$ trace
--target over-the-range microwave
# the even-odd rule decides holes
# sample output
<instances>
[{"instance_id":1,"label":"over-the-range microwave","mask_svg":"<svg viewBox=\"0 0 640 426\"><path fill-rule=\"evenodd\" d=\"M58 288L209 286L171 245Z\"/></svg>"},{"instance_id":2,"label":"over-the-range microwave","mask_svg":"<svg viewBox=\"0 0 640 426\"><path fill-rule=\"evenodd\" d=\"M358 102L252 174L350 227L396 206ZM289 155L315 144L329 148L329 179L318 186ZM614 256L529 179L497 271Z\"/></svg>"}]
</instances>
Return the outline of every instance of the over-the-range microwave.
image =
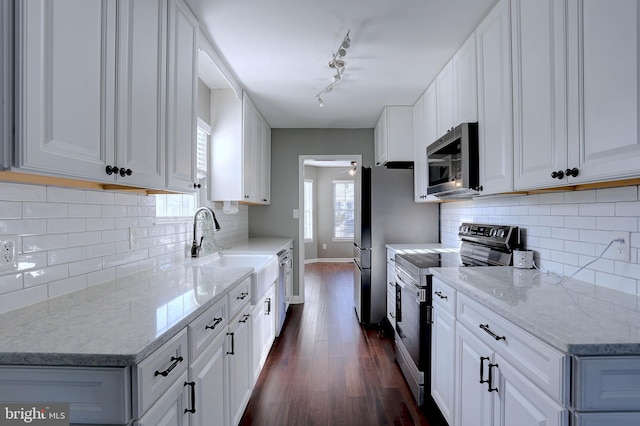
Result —
<instances>
[{"instance_id":1,"label":"over-the-range microwave","mask_svg":"<svg viewBox=\"0 0 640 426\"><path fill-rule=\"evenodd\" d=\"M427 157L428 181L427 194L444 199L467 198L478 194L479 188L478 123L463 123L451 129L443 136L428 146L426 150Z\"/></svg>"}]
</instances>

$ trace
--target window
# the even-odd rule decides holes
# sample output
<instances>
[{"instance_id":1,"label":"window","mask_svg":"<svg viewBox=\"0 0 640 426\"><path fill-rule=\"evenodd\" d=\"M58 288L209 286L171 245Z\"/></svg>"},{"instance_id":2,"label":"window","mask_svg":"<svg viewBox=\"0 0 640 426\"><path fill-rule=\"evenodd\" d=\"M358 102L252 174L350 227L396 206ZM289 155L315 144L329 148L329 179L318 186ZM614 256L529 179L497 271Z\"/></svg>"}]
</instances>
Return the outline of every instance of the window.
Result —
<instances>
[{"instance_id":1,"label":"window","mask_svg":"<svg viewBox=\"0 0 640 426\"><path fill-rule=\"evenodd\" d=\"M207 193L202 190L191 194L160 194L156 195L156 217L179 217L192 216L198 206L204 205L206 196L201 196ZM211 133L211 127L205 122L198 117L196 157L197 178L202 187L205 188L206 182L208 159L209 136Z\"/></svg>"},{"instance_id":2,"label":"window","mask_svg":"<svg viewBox=\"0 0 640 426\"><path fill-rule=\"evenodd\" d=\"M354 209L355 205L354 196L354 181L337 180L333 182L334 192L334 239L354 239Z\"/></svg>"},{"instance_id":3,"label":"window","mask_svg":"<svg viewBox=\"0 0 640 426\"><path fill-rule=\"evenodd\" d=\"M304 238L305 242L309 242L313 241L313 180L304 179L304 184L304 199L303 197L304 207L303 217L304 223Z\"/></svg>"}]
</instances>

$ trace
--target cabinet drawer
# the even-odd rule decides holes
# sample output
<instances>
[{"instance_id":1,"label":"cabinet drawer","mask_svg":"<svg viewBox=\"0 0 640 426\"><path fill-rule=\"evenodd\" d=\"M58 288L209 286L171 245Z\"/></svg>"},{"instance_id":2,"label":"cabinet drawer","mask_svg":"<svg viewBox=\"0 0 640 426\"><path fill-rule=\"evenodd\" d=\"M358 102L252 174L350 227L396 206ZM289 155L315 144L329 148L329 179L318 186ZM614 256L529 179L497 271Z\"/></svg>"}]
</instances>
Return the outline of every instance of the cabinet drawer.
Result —
<instances>
[{"instance_id":1,"label":"cabinet drawer","mask_svg":"<svg viewBox=\"0 0 640 426\"><path fill-rule=\"evenodd\" d=\"M484 342L509 362L520 372L558 402L564 402L568 396L565 390L568 380L568 358L563 354L467 296L463 294L457 293L457 319L466 326Z\"/></svg>"},{"instance_id":2,"label":"cabinet drawer","mask_svg":"<svg viewBox=\"0 0 640 426\"><path fill-rule=\"evenodd\" d=\"M572 406L578 411L640 411L640 357L621 357L575 357L573 367L573 379Z\"/></svg>"},{"instance_id":3,"label":"cabinet drawer","mask_svg":"<svg viewBox=\"0 0 640 426\"><path fill-rule=\"evenodd\" d=\"M69 419L71 423L95 424L111 424L124 425L129 423L131 419L130 401L131 389L129 368L77 367L38 367L0 366L0 401L7 402L32 403L36 402L69 403Z\"/></svg>"},{"instance_id":4,"label":"cabinet drawer","mask_svg":"<svg viewBox=\"0 0 640 426\"><path fill-rule=\"evenodd\" d=\"M575 426L636 426L640 424L640 413L636 412L624 412L588 413L576 412L573 417L572 425Z\"/></svg>"},{"instance_id":5,"label":"cabinet drawer","mask_svg":"<svg viewBox=\"0 0 640 426\"><path fill-rule=\"evenodd\" d=\"M434 277L432 280L432 296L433 304L438 306L442 308L453 316L455 316L456 304L456 290L449 286L439 279Z\"/></svg>"},{"instance_id":6,"label":"cabinet drawer","mask_svg":"<svg viewBox=\"0 0 640 426\"><path fill-rule=\"evenodd\" d=\"M250 300L251 296L251 277L248 277L242 282L229 292L228 296L229 300L228 302L229 310L229 317L233 318L242 307L246 303Z\"/></svg>"},{"instance_id":7,"label":"cabinet drawer","mask_svg":"<svg viewBox=\"0 0 640 426\"><path fill-rule=\"evenodd\" d=\"M395 265L395 258L396 250L391 249L387 249L387 264L390 264Z\"/></svg>"},{"instance_id":8,"label":"cabinet drawer","mask_svg":"<svg viewBox=\"0 0 640 426\"><path fill-rule=\"evenodd\" d=\"M188 325L189 347L189 352L190 360L194 361L214 338L228 325L228 302L226 297L217 302L204 313Z\"/></svg>"},{"instance_id":9,"label":"cabinet drawer","mask_svg":"<svg viewBox=\"0 0 640 426\"><path fill-rule=\"evenodd\" d=\"M134 389L137 389L137 401L135 399L134 414L137 418L146 411L175 381L188 367L188 343L187 330L183 329L176 335L146 358L134 368Z\"/></svg>"}]
</instances>

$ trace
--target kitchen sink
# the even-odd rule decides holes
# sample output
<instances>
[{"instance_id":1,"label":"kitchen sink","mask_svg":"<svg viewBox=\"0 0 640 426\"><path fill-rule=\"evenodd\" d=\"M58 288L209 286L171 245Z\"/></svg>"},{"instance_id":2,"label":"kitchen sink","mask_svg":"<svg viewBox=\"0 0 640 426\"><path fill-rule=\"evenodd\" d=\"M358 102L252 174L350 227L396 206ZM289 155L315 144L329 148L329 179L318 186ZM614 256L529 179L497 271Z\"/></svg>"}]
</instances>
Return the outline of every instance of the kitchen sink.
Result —
<instances>
[{"instance_id":1,"label":"kitchen sink","mask_svg":"<svg viewBox=\"0 0 640 426\"><path fill-rule=\"evenodd\" d=\"M278 277L278 259L276 255L256 254L221 254L216 261L222 266L241 266L252 267L254 271L251 276L251 303L256 304Z\"/></svg>"}]
</instances>

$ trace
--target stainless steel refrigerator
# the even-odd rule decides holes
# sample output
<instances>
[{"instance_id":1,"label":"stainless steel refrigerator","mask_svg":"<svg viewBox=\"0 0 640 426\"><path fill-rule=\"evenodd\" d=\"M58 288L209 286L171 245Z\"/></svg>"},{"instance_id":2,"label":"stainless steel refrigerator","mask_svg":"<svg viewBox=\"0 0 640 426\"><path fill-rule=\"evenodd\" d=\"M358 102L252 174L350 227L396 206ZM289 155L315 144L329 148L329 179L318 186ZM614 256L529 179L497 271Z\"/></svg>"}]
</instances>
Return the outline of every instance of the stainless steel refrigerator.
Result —
<instances>
[{"instance_id":1,"label":"stainless steel refrigerator","mask_svg":"<svg viewBox=\"0 0 640 426\"><path fill-rule=\"evenodd\" d=\"M355 275L354 284L354 300L355 310L360 322L365 325L379 325L386 316L386 288L387 282L386 259L386 244L439 243L439 203L414 203L413 169L389 169L381 167L361 167L356 179L356 185L360 185L360 191L356 191L354 250Z\"/></svg>"}]
</instances>

